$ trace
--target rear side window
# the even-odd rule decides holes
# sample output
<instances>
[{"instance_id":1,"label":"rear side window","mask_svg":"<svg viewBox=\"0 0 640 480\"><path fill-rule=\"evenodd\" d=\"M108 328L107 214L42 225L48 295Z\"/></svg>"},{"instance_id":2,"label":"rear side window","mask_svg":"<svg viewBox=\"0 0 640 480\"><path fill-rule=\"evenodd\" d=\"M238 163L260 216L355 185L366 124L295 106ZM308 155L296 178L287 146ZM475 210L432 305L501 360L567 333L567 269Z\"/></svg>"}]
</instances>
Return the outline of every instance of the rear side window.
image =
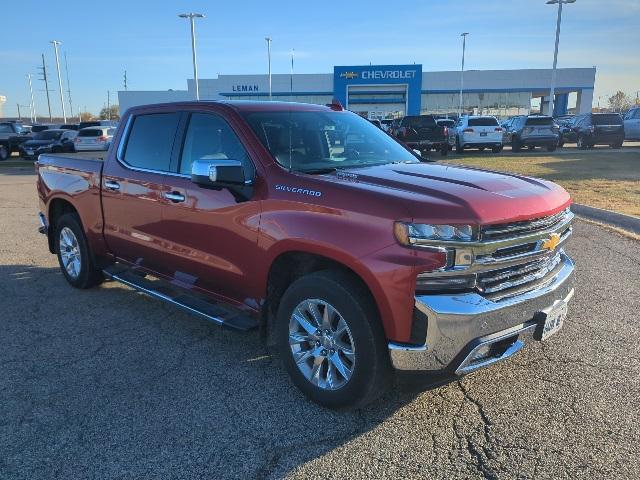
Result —
<instances>
[{"instance_id":1,"label":"rear side window","mask_svg":"<svg viewBox=\"0 0 640 480\"><path fill-rule=\"evenodd\" d=\"M132 167L161 171L170 171L172 148L180 117L180 113L160 113L135 116L127 141L124 153L123 160Z\"/></svg>"},{"instance_id":2,"label":"rear side window","mask_svg":"<svg viewBox=\"0 0 640 480\"><path fill-rule=\"evenodd\" d=\"M526 125L529 126L549 126L553 125L553 119L550 117L529 117L526 121Z\"/></svg>"},{"instance_id":3,"label":"rear side window","mask_svg":"<svg viewBox=\"0 0 640 480\"><path fill-rule=\"evenodd\" d=\"M214 114L192 113L183 146L180 167L180 174L190 174L193 160L238 160L242 163L246 173L253 171L253 166L241 142L226 121Z\"/></svg>"},{"instance_id":4,"label":"rear side window","mask_svg":"<svg viewBox=\"0 0 640 480\"><path fill-rule=\"evenodd\" d=\"M83 129L85 130L80 130L78 134L79 137L98 137L103 135L103 131L100 129Z\"/></svg>"},{"instance_id":5,"label":"rear side window","mask_svg":"<svg viewBox=\"0 0 640 480\"><path fill-rule=\"evenodd\" d=\"M497 120L493 117L481 117L477 118L470 118L468 122L469 127L478 126L498 126L498 124Z\"/></svg>"},{"instance_id":6,"label":"rear side window","mask_svg":"<svg viewBox=\"0 0 640 480\"><path fill-rule=\"evenodd\" d=\"M620 115L616 114L594 114L592 120L594 125L622 125L622 119Z\"/></svg>"}]
</instances>

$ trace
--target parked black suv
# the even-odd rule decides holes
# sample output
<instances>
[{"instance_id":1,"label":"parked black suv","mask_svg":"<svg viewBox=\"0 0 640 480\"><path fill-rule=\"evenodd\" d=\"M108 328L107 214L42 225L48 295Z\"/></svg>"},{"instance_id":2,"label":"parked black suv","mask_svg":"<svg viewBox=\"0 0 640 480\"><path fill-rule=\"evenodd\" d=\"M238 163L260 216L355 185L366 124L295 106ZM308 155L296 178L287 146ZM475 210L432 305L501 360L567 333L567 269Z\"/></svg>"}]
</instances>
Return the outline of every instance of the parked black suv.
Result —
<instances>
[{"instance_id":1,"label":"parked black suv","mask_svg":"<svg viewBox=\"0 0 640 480\"><path fill-rule=\"evenodd\" d=\"M537 146L544 147L549 151L555 151L558 145L559 137L559 130L552 117L540 115L534 115L513 117L503 124L505 130L503 139L505 144L511 144L512 151L519 152L524 146L533 149Z\"/></svg>"},{"instance_id":2,"label":"parked black suv","mask_svg":"<svg viewBox=\"0 0 640 480\"><path fill-rule=\"evenodd\" d=\"M625 136L623 119L618 113L588 113L576 116L574 120L562 129L562 134L561 143L568 143L576 142L579 149L591 148L595 145L608 145L614 148L621 148Z\"/></svg>"}]
</instances>

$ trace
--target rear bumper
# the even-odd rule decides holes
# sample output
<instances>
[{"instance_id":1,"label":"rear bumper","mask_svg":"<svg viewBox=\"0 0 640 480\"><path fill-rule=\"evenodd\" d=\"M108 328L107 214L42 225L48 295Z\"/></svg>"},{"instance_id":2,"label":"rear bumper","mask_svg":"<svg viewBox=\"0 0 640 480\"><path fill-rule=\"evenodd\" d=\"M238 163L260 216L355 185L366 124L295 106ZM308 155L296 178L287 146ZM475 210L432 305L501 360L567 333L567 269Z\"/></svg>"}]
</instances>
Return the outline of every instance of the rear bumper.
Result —
<instances>
[{"instance_id":1,"label":"rear bumper","mask_svg":"<svg viewBox=\"0 0 640 480\"><path fill-rule=\"evenodd\" d=\"M499 301L492 301L476 293L441 295L422 295L415 298L415 307L427 316L427 337L424 346L389 343L389 353L393 368L400 370L463 374L508 358L519 350L539 323L535 318L541 312L548 313L554 305L571 299L574 291L573 276L574 265L571 259L562 253L562 266L554 277L534 290ZM490 344L502 345L502 349L494 355L480 361L472 361L474 354L481 346Z\"/></svg>"},{"instance_id":2,"label":"rear bumper","mask_svg":"<svg viewBox=\"0 0 640 480\"><path fill-rule=\"evenodd\" d=\"M538 137L522 137L521 140L522 145L527 146L540 146L557 145L559 140L559 136L540 136Z\"/></svg>"},{"instance_id":3,"label":"rear bumper","mask_svg":"<svg viewBox=\"0 0 640 480\"><path fill-rule=\"evenodd\" d=\"M502 147L503 145L504 144L500 141L491 140L493 141L482 141L464 142L463 145L466 148L485 148Z\"/></svg>"}]
</instances>

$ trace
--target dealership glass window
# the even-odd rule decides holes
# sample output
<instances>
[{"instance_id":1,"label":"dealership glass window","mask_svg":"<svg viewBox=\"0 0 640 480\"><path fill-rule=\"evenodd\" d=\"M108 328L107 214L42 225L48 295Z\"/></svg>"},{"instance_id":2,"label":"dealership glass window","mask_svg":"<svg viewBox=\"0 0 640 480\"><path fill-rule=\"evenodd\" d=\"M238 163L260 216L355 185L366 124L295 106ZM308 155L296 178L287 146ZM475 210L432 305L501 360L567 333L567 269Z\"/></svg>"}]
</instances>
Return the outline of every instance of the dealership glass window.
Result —
<instances>
[{"instance_id":1,"label":"dealership glass window","mask_svg":"<svg viewBox=\"0 0 640 480\"><path fill-rule=\"evenodd\" d=\"M238 137L225 120L215 114L193 113L190 118L183 146L180 164L180 174L190 174L193 160L226 160L231 159L241 161L246 172L253 171L253 165Z\"/></svg>"},{"instance_id":2,"label":"dealership glass window","mask_svg":"<svg viewBox=\"0 0 640 480\"><path fill-rule=\"evenodd\" d=\"M504 118L516 115L530 113L531 92L463 92L463 112L473 115L484 115ZM459 92L423 94L421 99L422 105L421 114L457 114L459 107Z\"/></svg>"},{"instance_id":3,"label":"dealership glass window","mask_svg":"<svg viewBox=\"0 0 640 480\"><path fill-rule=\"evenodd\" d=\"M127 141L123 159L127 164L137 168L160 171L169 171L173 144L179 121L180 113L161 113L140 115L134 118Z\"/></svg>"}]
</instances>

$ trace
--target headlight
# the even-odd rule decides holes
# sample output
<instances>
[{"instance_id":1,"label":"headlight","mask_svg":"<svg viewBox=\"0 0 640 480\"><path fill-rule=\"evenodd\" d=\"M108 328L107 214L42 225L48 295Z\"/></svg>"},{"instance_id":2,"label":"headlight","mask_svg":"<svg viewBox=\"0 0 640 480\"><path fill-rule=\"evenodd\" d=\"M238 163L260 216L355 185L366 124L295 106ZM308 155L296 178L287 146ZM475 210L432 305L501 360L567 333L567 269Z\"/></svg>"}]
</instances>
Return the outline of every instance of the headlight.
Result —
<instances>
[{"instance_id":1,"label":"headlight","mask_svg":"<svg viewBox=\"0 0 640 480\"><path fill-rule=\"evenodd\" d=\"M397 241L403 245L413 245L431 241L469 242L475 240L475 232L472 225L438 225L395 222L394 231Z\"/></svg>"}]
</instances>

